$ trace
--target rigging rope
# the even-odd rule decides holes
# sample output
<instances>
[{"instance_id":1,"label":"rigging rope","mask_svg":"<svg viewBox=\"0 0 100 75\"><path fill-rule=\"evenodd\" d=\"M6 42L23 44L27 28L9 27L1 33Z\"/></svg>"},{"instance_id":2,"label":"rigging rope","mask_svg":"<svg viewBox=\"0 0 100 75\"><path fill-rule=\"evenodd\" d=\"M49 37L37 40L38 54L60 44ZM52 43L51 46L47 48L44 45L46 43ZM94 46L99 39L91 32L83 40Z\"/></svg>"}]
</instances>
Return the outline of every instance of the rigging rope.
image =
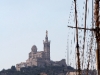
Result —
<instances>
[{"instance_id":1,"label":"rigging rope","mask_svg":"<svg viewBox=\"0 0 100 75\"><path fill-rule=\"evenodd\" d=\"M84 31L83 44L83 52L82 57L83 55L82 67L83 68L84 59L84 55L85 43L86 32L86 28L87 16L87 0L86 0L85 9L85 22Z\"/></svg>"}]
</instances>

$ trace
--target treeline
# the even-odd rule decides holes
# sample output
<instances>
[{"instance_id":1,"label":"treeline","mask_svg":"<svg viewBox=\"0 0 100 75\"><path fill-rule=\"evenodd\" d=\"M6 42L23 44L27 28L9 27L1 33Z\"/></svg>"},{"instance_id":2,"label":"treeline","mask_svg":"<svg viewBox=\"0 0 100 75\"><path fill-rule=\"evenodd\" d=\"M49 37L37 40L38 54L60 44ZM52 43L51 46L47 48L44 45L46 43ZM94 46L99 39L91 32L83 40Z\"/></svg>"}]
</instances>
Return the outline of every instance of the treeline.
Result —
<instances>
[{"instance_id":1,"label":"treeline","mask_svg":"<svg viewBox=\"0 0 100 75\"><path fill-rule=\"evenodd\" d=\"M40 73L44 73L43 72L47 74L48 75L58 75L60 73L65 73L70 70L70 71L75 69L69 66L68 67L62 66L53 66L39 67L36 66L32 67L27 67L21 68L21 70L20 71L16 71L16 70L15 66L12 66L11 69L6 69L8 70L2 69L4 70L0 71L0 75L40 75Z\"/></svg>"}]
</instances>

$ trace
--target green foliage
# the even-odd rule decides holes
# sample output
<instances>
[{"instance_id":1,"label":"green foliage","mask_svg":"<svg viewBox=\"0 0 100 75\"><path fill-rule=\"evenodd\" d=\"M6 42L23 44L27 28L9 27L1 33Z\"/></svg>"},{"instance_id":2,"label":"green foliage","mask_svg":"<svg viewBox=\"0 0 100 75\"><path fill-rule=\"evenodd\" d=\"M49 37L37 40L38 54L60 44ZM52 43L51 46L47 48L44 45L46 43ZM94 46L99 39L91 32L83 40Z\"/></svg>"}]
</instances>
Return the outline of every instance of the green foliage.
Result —
<instances>
[{"instance_id":1,"label":"green foliage","mask_svg":"<svg viewBox=\"0 0 100 75\"><path fill-rule=\"evenodd\" d=\"M11 66L11 70L15 71L16 70L15 66Z\"/></svg>"},{"instance_id":2,"label":"green foliage","mask_svg":"<svg viewBox=\"0 0 100 75\"><path fill-rule=\"evenodd\" d=\"M21 70L20 71L16 71L15 66L12 66L11 69L5 70L0 71L0 75L41 75L39 74L43 72L48 74L49 75L56 75L56 74L65 72L67 72L63 70L67 67L63 66L53 66L39 67L36 66L32 67L27 67L21 68ZM69 68L71 70L75 70L71 67L66 68L68 69Z\"/></svg>"}]
</instances>

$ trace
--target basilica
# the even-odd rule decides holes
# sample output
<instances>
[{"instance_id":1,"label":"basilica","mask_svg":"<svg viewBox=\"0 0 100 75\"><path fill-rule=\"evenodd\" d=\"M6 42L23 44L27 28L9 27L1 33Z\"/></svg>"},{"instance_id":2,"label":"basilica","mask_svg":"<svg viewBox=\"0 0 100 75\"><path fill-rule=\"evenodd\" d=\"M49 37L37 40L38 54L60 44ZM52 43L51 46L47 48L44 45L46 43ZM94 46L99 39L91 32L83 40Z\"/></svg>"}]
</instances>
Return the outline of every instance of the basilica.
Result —
<instances>
[{"instance_id":1,"label":"basilica","mask_svg":"<svg viewBox=\"0 0 100 75\"><path fill-rule=\"evenodd\" d=\"M50 65L55 66L62 66L62 65L66 66L66 64L65 59L63 59L60 61L52 61L50 58L50 41L48 39L48 31L46 31L45 41L44 39L43 44L44 47L42 48L45 50L41 51L37 51L37 49L36 45L33 45L31 49L31 52L29 54L29 58L25 61L27 62L22 62L18 64L16 64L16 70L19 71L21 71L19 70L23 67L34 66L44 67L45 66L52 66Z\"/></svg>"}]
</instances>

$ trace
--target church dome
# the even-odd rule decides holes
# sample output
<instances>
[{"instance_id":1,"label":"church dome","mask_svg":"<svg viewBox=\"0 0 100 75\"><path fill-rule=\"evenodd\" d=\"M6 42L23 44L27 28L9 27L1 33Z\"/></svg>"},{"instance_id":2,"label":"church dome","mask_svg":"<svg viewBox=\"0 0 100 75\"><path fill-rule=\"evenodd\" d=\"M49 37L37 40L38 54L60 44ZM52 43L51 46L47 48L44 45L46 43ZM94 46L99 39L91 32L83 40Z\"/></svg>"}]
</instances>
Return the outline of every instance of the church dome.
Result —
<instances>
[{"instance_id":1,"label":"church dome","mask_svg":"<svg viewBox=\"0 0 100 75\"><path fill-rule=\"evenodd\" d=\"M31 49L32 52L36 53L37 52L37 48L36 45L33 45Z\"/></svg>"}]
</instances>

